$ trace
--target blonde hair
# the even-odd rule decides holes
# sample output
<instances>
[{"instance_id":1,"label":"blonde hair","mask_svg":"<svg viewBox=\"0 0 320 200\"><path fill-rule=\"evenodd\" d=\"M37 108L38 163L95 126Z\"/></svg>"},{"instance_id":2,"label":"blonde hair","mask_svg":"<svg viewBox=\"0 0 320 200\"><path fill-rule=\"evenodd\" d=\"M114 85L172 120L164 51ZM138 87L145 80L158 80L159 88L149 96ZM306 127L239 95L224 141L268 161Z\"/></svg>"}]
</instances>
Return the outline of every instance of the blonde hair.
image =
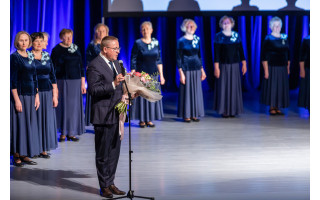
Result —
<instances>
[{"instance_id":1,"label":"blonde hair","mask_svg":"<svg viewBox=\"0 0 320 200\"><path fill-rule=\"evenodd\" d=\"M107 37L109 34L109 30L108 26L102 23L98 23L94 28L94 40L96 40L96 35L97 31L100 27L104 27L106 29L106 33Z\"/></svg>"},{"instance_id":2,"label":"blonde hair","mask_svg":"<svg viewBox=\"0 0 320 200\"><path fill-rule=\"evenodd\" d=\"M219 27L222 28L223 28L223 22L227 19L229 19L231 23L231 28L233 28L235 24L235 22L233 18L229 16L226 15L222 17L219 21Z\"/></svg>"},{"instance_id":3,"label":"blonde hair","mask_svg":"<svg viewBox=\"0 0 320 200\"><path fill-rule=\"evenodd\" d=\"M186 32L186 28L187 24L192 23L195 25L195 31L197 29L197 25L194 20L190 19L184 19L184 20L181 25L180 27L183 32Z\"/></svg>"},{"instance_id":4,"label":"blonde hair","mask_svg":"<svg viewBox=\"0 0 320 200\"><path fill-rule=\"evenodd\" d=\"M17 33L15 37L14 44L14 45L16 49L20 49L19 46L18 42L20 38L20 37L22 34L26 34L27 35L29 39L29 43L28 47L29 49L32 45L32 40L30 35L25 31L21 31Z\"/></svg>"},{"instance_id":5,"label":"blonde hair","mask_svg":"<svg viewBox=\"0 0 320 200\"><path fill-rule=\"evenodd\" d=\"M48 38L49 41L50 36L47 32L41 32L42 34Z\"/></svg>"},{"instance_id":6,"label":"blonde hair","mask_svg":"<svg viewBox=\"0 0 320 200\"><path fill-rule=\"evenodd\" d=\"M282 27L282 22L281 18L280 18L276 16L272 18L269 22L269 28L272 30L274 23L275 22L280 22L281 29Z\"/></svg>"},{"instance_id":7,"label":"blonde hair","mask_svg":"<svg viewBox=\"0 0 320 200\"><path fill-rule=\"evenodd\" d=\"M144 21L140 26L140 31L144 25L148 25L151 29L153 29L152 24L150 21Z\"/></svg>"}]
</instances>

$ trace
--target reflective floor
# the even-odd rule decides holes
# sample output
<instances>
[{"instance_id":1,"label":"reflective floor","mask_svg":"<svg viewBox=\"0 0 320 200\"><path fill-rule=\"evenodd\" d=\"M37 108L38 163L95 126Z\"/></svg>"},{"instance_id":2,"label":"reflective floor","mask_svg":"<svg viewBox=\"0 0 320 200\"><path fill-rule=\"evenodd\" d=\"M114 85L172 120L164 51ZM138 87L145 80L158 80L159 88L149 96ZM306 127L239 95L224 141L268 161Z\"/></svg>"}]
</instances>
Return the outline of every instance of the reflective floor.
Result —
<instances>
[{"instance_id":1,"label":"reflective floor","mask_svg":"<svg viewBox=\"0 0 320 200\"><path fill-rule=\"evenodd\" d=\"M235 118L224 119L214 113L212 109L212 93L205 94L206 116L199 122L185 123L175 117L177 93L167 94L164 98L165 118L161 121L155 121L156 128L139 128L136 120L132 121L132 175L132 185L135 195L153 197L157 200L305 200L310 199L309 155L310 123L308 111L304 109L296 107L296 92L291 92L291 107L285 110L286 116L269 116L265 107L260 105L258 101L259 97L258 93L246 93L244 96L245 113ZM58 149L51 151L51 159L34 159L39 164L35 166L25 166L21 168L11 166L10 180L11 199L29 199L36 200L41 199L92 200L103 199L99 194L99 187L95 167L94 136L92 127L87 127L87 133L80 136L80 141L60 143ZM117 171L115 183L121 190L129 191L128 165L129 161L128 154L128 127L126 127L126 134L121 147L121 153Z\"/></svg>"}]
</instances>

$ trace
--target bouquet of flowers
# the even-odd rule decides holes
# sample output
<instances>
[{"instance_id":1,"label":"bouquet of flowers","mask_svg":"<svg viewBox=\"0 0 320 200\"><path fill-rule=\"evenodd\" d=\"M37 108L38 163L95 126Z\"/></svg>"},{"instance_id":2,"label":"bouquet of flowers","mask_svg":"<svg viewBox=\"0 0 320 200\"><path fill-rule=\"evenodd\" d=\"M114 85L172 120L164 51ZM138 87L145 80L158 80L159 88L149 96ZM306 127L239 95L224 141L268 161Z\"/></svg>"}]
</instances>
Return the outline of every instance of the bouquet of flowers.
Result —
<instances>
[{"instance_id":1,"label":"bouquet of flowers","mask_svg":"<svg viewBox=\"0 0 320 200\"><path fill-rule=\"evenodd\" d=\"M133 97L139 95L144 98L151 102L154 102L162 99L161 91L160 88L160 84L158 81L158 74L151 75L151 76L147 73L143 72L139 73L140 72L136 72L132 73L126 73L125 79L128 89L132 96ZM124 127L124 123L126 116L127 112L128 96L128 91L127 91L125 86L123 86L124 90L124 94L121 101L115 106L115 109L119 112L120 116L120 129L119 129L121 137L121 141L123 139Z\"/></svg>"},{"instance_id":2,"label":"bouquet of flowers","mask_svg":"<svg viewBox=\"0 0 320 200\"><path fill-rule=\"evenodd\" d=\"M152 74L154 75L149 75L148 73L142 72L135 72L133 73L128 73L126 77L125 78L128 88L132 95L138 94L144 98L151 102L159 101L162 97L160 88L160 84L158 80L158 73Z\"/></svg>"},{"instance_id":3,"label":"bouquet of flowers","mask_svg":"<svg viewBox=\"0 0 320 200\"><path fill-rule=\"evenodd\" d=\"M132 96L134 96L137 94L151 102L154 102L162 99L161 91L160 88L160 84L158 80L158 74L151 75L151 77L148 73L142 72L136 72L132 73L128 73L125 77L125 79L128 89ZM126 113L127 111L127 104L123 99L121 102L117 104L115 108L120 112L118 113ZM127 94L126 87L122 87L124 88L124 93Z\"/></svg>"}]
</instances>

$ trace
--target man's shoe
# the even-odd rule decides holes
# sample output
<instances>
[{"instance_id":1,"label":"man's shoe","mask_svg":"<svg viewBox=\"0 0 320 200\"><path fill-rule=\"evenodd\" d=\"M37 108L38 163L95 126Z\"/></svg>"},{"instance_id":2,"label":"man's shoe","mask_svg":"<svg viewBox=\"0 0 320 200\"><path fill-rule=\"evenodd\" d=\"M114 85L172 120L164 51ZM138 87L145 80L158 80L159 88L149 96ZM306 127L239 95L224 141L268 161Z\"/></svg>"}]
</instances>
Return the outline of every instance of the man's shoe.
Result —
<instances>
[{"instance_id":1,"label":"man's shoe","mask_svg":"<svg viewBox=\"0 0 320 200\"><path fill-rule=\"evenodd\" d=\"M126 193L125 192L120 190L114 185L110 185L109 188L112 193L118 195L125 195Z\"/></svg>"},{"instance_id":2,"label":"man's shoe","mask_svg":"<svg viewBox=\"0 0 320 200\"><path fill-rule=\"evenodd\" d=\"M113 195L109 188L107 187L108 188L104 188L100 189L100 195L103 197L108 198L112 198L113 196Z\"/></svg>"}]
</instances>

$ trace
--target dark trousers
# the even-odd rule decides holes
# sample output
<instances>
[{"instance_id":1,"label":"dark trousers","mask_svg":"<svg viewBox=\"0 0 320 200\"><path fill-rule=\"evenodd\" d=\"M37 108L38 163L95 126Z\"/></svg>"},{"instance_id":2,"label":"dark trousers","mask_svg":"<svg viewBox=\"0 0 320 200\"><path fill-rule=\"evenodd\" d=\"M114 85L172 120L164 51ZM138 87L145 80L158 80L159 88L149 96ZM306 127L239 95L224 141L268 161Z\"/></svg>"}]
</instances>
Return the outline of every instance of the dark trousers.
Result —
<instances>
[{"instance_id":1,"label":"dark trousers","mask_svg":"<svg viewBox=\"0 0 320 200\"><path fill-rule=\"evenodd\" d=\"M104 188L114 184L114 180L120 153L120 149L121 143L119 133L119 124L114 124L110 125L103 125L105 126L94 125L95 135L95 142L96 160L96 164L97 172L100 188Z\"/></svg>"}]
</instances>

